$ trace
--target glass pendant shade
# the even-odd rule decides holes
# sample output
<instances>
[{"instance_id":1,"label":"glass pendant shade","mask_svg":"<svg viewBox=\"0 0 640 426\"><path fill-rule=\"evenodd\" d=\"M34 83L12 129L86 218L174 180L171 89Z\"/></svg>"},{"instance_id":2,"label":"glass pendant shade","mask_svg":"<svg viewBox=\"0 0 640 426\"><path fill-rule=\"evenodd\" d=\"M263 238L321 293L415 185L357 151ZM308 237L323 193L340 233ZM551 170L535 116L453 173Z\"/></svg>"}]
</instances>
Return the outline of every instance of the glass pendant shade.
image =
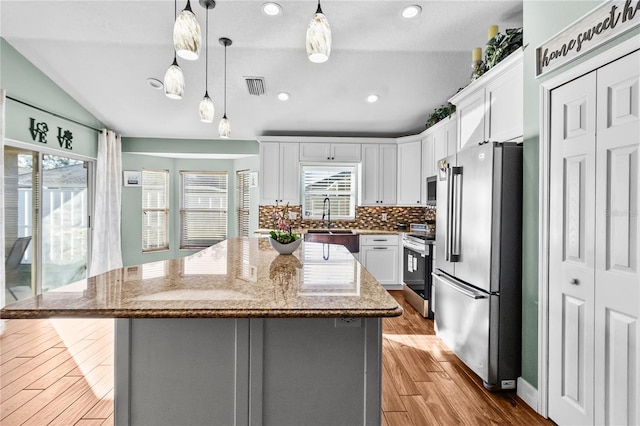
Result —
<instances>
[{"instance_id":1,"label":"glass pendant shade","mask_svg":"<svg viewBox=\"0 0 640 426\"><path fill-rule=\"evenodd\" d=\"M174 26L173 38L175 50L178 56L187 60L198 60L201 43L201 32L199 24L195 15L191 9L189 0L186 6L181 12L176 19Z\"/></svg>"},{"instance_id":2,"label":"glass pendant shade","mask_svg":"<svg viewBox=\"0 0 640 426\"><path fill-rule=\"evenodd\" d=\"M229 120L225 114L220 121L219 126L219 136L222 138L227 139L230 137L231 131L231 125Z\"/></svg>"},{"instance_id":3,"label":"glass pendant shade","mask_svg":"<svg viewBox=\"0 0 640 426\"><path fill-rule=\"evenodd\" d=\"M327 19L318 4L318 8L307 29L306 42L306 47L309 60L315 63L322 63L327 61L330 55L332 38L331 33L331 29Z\"/></svg>"},{"instance_id":4,"label":"glass pendant shade","mask_svg":"<svg viewBox=\"0 0 640 426\"><path fill-rule=\"evenodd\" d=\"M213 102L206 92L205 95L202 99L199 106L199 113L201 121L207 123L212 123L214 118L214 112L215 114L214 106Z\"/></svg>"},{"instance_id":5,"label":"glass pendant shade","mask_svg":"<svg viewBox=\"0 0 640 426\"><path fill-rule=\"evenodd\" d=\"M164 78L164 88L166 96L172 99L181 99L184 93L185 82L183 73L181 69L178 65L175 57L173 63L166 72Z\"/></svg>"}]
</instances>

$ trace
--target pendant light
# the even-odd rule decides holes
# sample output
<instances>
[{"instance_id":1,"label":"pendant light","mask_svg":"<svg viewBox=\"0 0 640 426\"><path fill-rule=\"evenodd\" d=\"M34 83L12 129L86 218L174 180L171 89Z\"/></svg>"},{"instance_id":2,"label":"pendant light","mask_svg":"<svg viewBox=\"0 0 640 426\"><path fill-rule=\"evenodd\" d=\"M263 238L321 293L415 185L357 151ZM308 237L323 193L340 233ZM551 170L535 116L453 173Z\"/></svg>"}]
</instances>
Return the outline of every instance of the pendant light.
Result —
<instances>
[{"instance_id":1,"label":"pendant light","mask_svg":"<svg viewBox=\"0 0 640 426\"><path fill-rule=\"evenodd\" d=\"M174 47L178 56L187 60L194 60L198 59L201 42L201 33L199 24L196 17L191 8L190 0L187 0L187 4L175 20L173 36Z\"/></svg>"},{"instance_id":2,"label":"pendant light","mask_svg":"<svg viewBox=\"0 0 640 426\"><path fill-rule=\"evenodd\" d=\"M223 37L219 39L220 44L224 45L225 49L224 77L224 114L219 124L219 135L221 138L228 139L231 133L231 125L229 120L226 114L227 92L227 47L231 45L233 41L228 38Z\"/></svg>"},{"instance_id":3,"label":"pendant light","mask_svg":"<svg viewBox=\"0 0 640 426\"><path fill-rule=\"evenodd\" d=\"M183 73L177 62L177 58L174 50L174 60L172 64L165 73L164 80L164 87L165 95L171 99L181 99L184 93L185 82ZM177 12L177 4L174 0L174 18Z\"/></svg>"},{"instance_id":4,"label":"pendant light","mask_svg":"<svg viewBox=\"0 0 640 426\"><path fill-rule=\"evenodd\" d=\"M331 29L327 19L321 10L320 0L318 0L318 6L315 14L309 24L306 36L306 47L309 60L315 63L322 63L327 61L330 55L332 38L331 33Z\"/></svg>"},{"instance_id":5,"label":"pendant light","mask_svg":"<svg viewBox=\"0 0 640 426\"><path fill-rule=\"evenodd\" d=\"M200 4L206 9L205 47L205 94L199 105L199 113L201 122L212 123L214 118L214 111L215 111L213 102L208 94L208 21L209 9L215 8L215 1L211 0L200 0Z\"/></svg>"},{"instance_id":6,"label":"pendant light","mask_svg":"<svg viewBox=\"0 0 640 426\"><path fill-rule=\"evenodd\" d=\"M168 98L177 100L181 99L184 93L185 82L183 73L177 62L177 59L174 52L174 60L172 64L168 69L165 74L164 79L164 86L165 94Z\"/></svg>"}]
</instances>

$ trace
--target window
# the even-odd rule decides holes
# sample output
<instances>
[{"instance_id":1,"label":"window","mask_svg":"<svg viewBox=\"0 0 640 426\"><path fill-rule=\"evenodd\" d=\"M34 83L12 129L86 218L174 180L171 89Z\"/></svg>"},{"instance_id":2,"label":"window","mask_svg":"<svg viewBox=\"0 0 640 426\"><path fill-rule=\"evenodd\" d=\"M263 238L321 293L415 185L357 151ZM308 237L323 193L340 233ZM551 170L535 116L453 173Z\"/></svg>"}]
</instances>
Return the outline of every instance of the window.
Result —
<instances>
[{"instance_id":1,"label":"window","mask_svg":"<svg viewBox=\"0 0 640 426\"><path fill-rule=\"evenodd\" d=\"M227 235L228 177L226 172L181 172L182 190L181 233L180 248L185 249L205 248L226 239Z\"/></svg>"},{"instance_id":2,"label":"window","mask_svg":"<svg viewBox=\"0 0 640 426\"><path fill-rule=\"evenodd\" d=\"M250 205L250 174L249 170L237 171L237 209L238 233L238 237L249 237Z\"/></svg>"},{"instance_id":3,"label":"window","mask_svg":"<svg viewBox=\"0 0 640 426\"><path fill-rule=\"evenodd\" d=\"M169 212L168 195L168 190L169 172L166 170L142 170L142 252L161 250L165 250L169 248L168 230L168 216Z\"/></svg>"},{"instance_id":4,"label":"window","mask_svg":"<svg viewBox=\"0 0 640 426\"><path fill-rule=\"evenodd\" d=\"M322 217L324 200L327 196L330 200L331 219L354 219L356 202L356 181L357 165L302 165L302 187L303 210L305 218L312 219L318 219Z\"/></svg>"}]
</instances>

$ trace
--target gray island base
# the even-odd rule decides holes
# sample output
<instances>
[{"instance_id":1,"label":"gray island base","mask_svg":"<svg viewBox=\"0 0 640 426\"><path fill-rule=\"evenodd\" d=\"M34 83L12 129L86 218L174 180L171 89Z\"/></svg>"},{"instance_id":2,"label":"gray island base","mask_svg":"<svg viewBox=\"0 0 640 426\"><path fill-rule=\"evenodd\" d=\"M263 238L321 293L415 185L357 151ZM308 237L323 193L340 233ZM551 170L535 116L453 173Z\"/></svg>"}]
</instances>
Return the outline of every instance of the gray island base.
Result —
<instances>
[{"instance_id":1,"label":"gray island base","mask_svg":"<svg viewBox=\"0 0 640 426\"><path fill-rule=\"evenodd\" d=\"M0 313L1 318L97 317L116 318L115 352L115 425L376 425L381 423L381 361L382 341L381 318L401 315L402 311L396 302L355 259L344 247L305 242L293 255L278 256L266 239L241 238L224 241L189 257L119 269L6 307Z\"/></svg>"}]
</instances>

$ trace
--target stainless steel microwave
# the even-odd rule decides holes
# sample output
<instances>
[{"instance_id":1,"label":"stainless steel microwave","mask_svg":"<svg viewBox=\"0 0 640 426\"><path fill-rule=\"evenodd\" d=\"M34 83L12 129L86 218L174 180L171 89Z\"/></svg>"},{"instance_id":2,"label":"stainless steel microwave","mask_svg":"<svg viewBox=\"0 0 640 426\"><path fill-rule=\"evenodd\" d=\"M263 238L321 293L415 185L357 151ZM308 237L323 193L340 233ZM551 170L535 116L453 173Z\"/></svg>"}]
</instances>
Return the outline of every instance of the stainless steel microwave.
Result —
<instances>
[{"instance_id":1,"label":"stainless steel microwave","mask_svg":"<svg viewBox=\"0 0 640 426\"><path fill-rule=\"evenodd\" d=\"M436 196L437 178L436 176L426 177L427 197L427 205L436 205Z\"/></svg>"}]
</instances>

